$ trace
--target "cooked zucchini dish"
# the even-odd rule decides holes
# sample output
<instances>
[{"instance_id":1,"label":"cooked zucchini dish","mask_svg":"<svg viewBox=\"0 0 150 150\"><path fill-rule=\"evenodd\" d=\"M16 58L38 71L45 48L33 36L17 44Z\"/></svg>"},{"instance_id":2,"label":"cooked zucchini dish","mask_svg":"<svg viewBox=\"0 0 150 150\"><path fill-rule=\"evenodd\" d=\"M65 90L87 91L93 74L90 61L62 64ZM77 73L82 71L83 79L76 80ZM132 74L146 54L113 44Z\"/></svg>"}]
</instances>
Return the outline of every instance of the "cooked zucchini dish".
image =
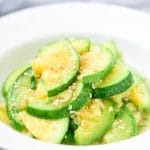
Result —
<instances>
[{"instance_id":1,"label":"cooked zucchini dish","mask_svg":"<svg viewBox=\"0 0 150 150\"><path fill-rule=\"evenodd\" d=\"M53 42L41 48L36 57L28 64L17 68L10 73L6 78L2 88L4 100L0 102L0 121L11 127L21 133L38 140L56 144L79 145L101 144L112 143L131 138L143 132L149 128L150 124L150 87L147 79L142 76L126 64L120 51L114 41L109 41L99 44L92 42L85 38L66 38L64 39Z\"/></svg>"}]
</instances>

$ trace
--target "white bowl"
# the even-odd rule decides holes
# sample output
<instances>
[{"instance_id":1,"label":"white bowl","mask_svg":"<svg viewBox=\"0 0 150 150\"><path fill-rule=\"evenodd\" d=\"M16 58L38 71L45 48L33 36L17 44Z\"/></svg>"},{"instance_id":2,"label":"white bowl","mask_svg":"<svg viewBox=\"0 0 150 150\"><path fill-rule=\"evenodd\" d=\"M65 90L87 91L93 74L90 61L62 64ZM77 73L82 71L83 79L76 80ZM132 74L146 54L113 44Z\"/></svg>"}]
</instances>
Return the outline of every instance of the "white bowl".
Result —
<instances>
[{"instance_id":1,"label":"white bowl","mask_svg":"<svg viewBox=\"0 0 150 150\"><path fill-rule=\"evenodd\" d=\"M94 3L69 3L65 4L56 4L37 7L17 12L9 15L0 19L0 73L1 83L8 72L17 66L24 64L31 60L35 55L38 48L53 39L69 36L79 36L90 37L90 39L100 42L110 38L116 41L123 52L128 64L132 65L146 75L150 77L150 58L149 60L150 52L150 15L126 8L117 6ZM84 150L92 149L99 150L109 150L129 149L133 148L138 150L143 148L147 145L149 145L150 131L144 133L128 140L113 144L88 146L68 146L46 143L33 139L27 137L19 133L0 122L0 147L10 149L20 150L21 149L50 149L65 150L70 149L75 150L79 149Z\"/></svg>"}]
</instances>

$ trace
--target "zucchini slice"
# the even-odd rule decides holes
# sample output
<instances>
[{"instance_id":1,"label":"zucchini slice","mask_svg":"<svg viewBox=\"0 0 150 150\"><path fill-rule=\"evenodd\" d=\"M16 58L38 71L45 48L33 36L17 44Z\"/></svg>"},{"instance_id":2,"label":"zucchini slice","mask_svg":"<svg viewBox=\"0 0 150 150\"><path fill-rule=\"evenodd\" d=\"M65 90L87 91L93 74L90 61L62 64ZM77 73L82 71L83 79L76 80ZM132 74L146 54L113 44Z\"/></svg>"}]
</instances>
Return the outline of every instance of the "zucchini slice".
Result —
<instances>
[{"instance_id":1,"label":"zucchini slice","mask_svg":"<svg viewBox=\"0 0 150 150\"><path fill-rule=\"evenodd\" d=\"M85 104L91 95L91 85L89 84L84 85L83 83L79 82L80 83L75 83L66 90L62 92L55 96L51 97L47 100L48 99L44 100L46 101L42 100L31 103L27 106L26 111L30 114L34 116L36 116L40 118L51 119L59 119L64 117L68 117L72 111L76 111L82 108Z\"/></svg>"},{"instance_id":2,"label":"zucchini slice","mask_svg":"<svg viewBox=\"0 0 150 150\"><path fill-rule=\"evenodd\" d=\"M0 121L1 121L10 127L10 121L8 117L6 109L6 105L4 101L0 102ZM21 133L27 136L32 137L34 136L26 130L23 130Z\"/></svg>"},{"instance_id":3,"label":"zucchini slice","mask_svg":"<svg viewBox=\"0 0 150 150\"><path fill-rule=\"evenodd\" d=\"M89 51L90 45L90 40L83 38L69 38L69 40L74 48L75 48L80 55L84 54L84 53Z\"/></svg>"},{"instance_id":4,"label":"zucchini slice","mask_svg":"<svg viewBox=\"0 0 150 150\"><path fill-rule=\"evenodd\" d=\"M34 60L33 60L32 64L32 68L36 76L40 77L38 86L37 87L37 92L39 95L39 99L41 98L45 98L47 95L48 93L48 96L53 96L57 94L65 89L76 79L79 69L79 56L72 46L70 42L67 40L62 40L51 44L48 48L50 49L41 55Z\"/></svg>"},{"instance_id":5,"label":"zucchini slice","mask_svg":"<svg viewBox=\"0 0 150 150\"><path fill-rule=\"evenodd\" d=\"M150 110L150 91L144 82L145 81L142 81L138 83L135 83L132 89L129 94L129 99L141 110Z\"/></svg>"},{"instance_id":6,"label":"zucchini slice","mask_svg":"<svg viewBox=\"0 0 150 150\"><path fill-rule=\"evenodd\" d=\"M5 102L3 101L1 102L0 103L0 121L4 122L7 126L8 125L10 124L8 116L6 110Z\"/></svg>"},{"instance_id":7,"label":"zucchini slice","mask_svg":"<svg viewBox=\"0 0 150 150\"><path fill-rule=\"evenodd\" d=\"M126 107L130 110L136 121L137 126L138 130L138 134L139 132L139 126L140 122L143 122L142 118L143 120L142 116L143 118L143 112L145 111L139 111L139 110L135 104L131 102L127 102L126 105Z\"/></svg>"},{"instance_id":8,"label":"zucchini slice","mask_svg":"<svg viewBox=\"0 0 150 150\"><path fill-rule=\"evenodd\" d=\"M149 84L149 80L146 79L137 72L135 70L131 69L131 71L133 75L134 80L134 84L133 84L132 88L129 93L129 98L131 102L137 106L139 110L143 110L146 111L150 110L150 86L147 84Z\"/></svg>"},{"instance_id":9,"label":"zucchini slice","mask_svg":"<svg viewBox=\"0 0 150 150\"><path fill-rule=\"evenodd\" d=\"M75 143L79 145L87 145L95 142L106 133L109 128L111 128L111 126L114 120L115 114L115 107L113 101L109 100L99 100L94 99L96 100L90 100L88 104L79 111L74 118L78 123L78 127L75 131L75 137L74 135L75 141Z\"/></svg>"},{"instance_id":10,"label":"zucchini slice","mask_svg":"<svg viewBox=\"0 0 150 150\"><path fill-rule=\"evenodd\" d=\"M67 41L68 39L71 43L74 49L80 54L82 54L89 51L90 45L90 40L85 38L67 38ZM57 41L53 41L51 42L47 45L43 47L39 50L39 55L40 55L46 52L47 51L49 51L49 47L51 44L55 44L53 43Z\"/></svg>"},{"instance_id":11,"label":"zucchini slice","mask_svg":"<svg viewBox=\"0 0 150 150\"><path fill-rule=\"evenodd\" d=\"M100 81L94 85L97 87L93 90L93 97L96 98L103 98L112 96L116 95L125 91L130 87L132 86L133 82L133 78L131 73L129 69L123 64L119 62L116 62L116 63L113 68L111 72L103 79L105 80Z\"/></svg>"},{"instance_id":12,"label":"zucchini slice","mask_svg":"<svg viewBox=\"0 0 150 150\"><path fill-rule=\"evenodd\" d=\"M69 118L65 118L57 120L46 120L34 117L30 115L24 111L18 114L18 116L23 122L30 133L34 135L38 140L40 140L51 143L61 143L62 140L64 136L68 129L69 123Z\"/></svg>"},{"instance_id":13,"label":"zucchini slice","mask_svg":"<svg viewBox=\"0 0 150 150\"><path fill-rule=\"evenodd\" d=\"M138 134L140 134L144 132L149 130L150 128L150 111L144 111L140 114L142 115L141 118L141 119L138 123Z\"/></svg>"},{"instance_id":14,"label":"zucchini slice","mask_svg":"<svg viewBox=\"0 0 150 150\"><path fill-rule=\"evenodd\" d=\"M14 83L10 90L9 91L7 98L7 103L6 101L8 115L10 120L11 120L11 125L16 129L22 131L25 127L22 121L21 121L17 118L17 114L21 111L25 109L26 106L31 99L35 91L30 88L31 80L32 75L33 77L33 73L31 69L32 68L28 68L20 74L20 75Z\"/></svg>"},{"instance_id":15,"label":"zucchini slice","mask_svg":"<svg viewBox=\"0 0 150 150\"><path fill-rule=\"evenodd\" d=\"M23 71L29 67L29 65L27 65L17 68L10 73L6 78L3 85L2 92L4 97L6 97L9 91L9 90L17 78Z\"/></svg>"},{"instance_id":16,"label":"zucchini slice","mask_svg":"<svg viewBox=\"0 0 150 150\"><path fill-rule=\"evenodd\" d=\"M91 83L96 82L105 77L112 68L114 62L114 58L112 54L109 51L105 50L101 50L99 51L91 51L84 54L80 56L80 74L78 78L83 80L84 83Z\"/></svg>"},{"instance_id":17,"label":"zucchini slice","mask_svg":"<svg viewBox=\"0 0 150 150\"><path fill-rule=\"evenodd\" d=\"M123 105L124 103L123 102L133 101L131 99L131 97L133 93L131 95L131 91L133 91L133 90L137 84L142 83L140 82L144 82L144 78L142 77L134 71L132 70L134 69L130 69L131 72L133 77L134 82L132 86L125 91L119 94L112 96L111 99L117 103L117 107L120 111L120 109Z\"/></svg>"},{"instance_id":18,"label":"zucchini slice","mask_svg":"<svg viewBox=\"0 0 150 150\"><path fill-rule=\"evenodd\" d=\"M108 40L110 41L107 41L101 44L100 47L102 49L106 49L110 51L113 55L115 58L116 59L120 57L121 57L120 51L119 51L117 46L115 42L112 40Z\"/></svg>"},{"instance_id":19,"label":"zucchini slice","mask_svg":"<svg viewBox=\"0 0 150 150\"><path fill-rule=\"evenodd\" d=\"M103 143L111 143L116 142L127 139L131 137L136 135L137 133L137 128L136 121L132 114L128 108L124 106L120 111L121 112L118 112L116 119L113 124L111 129L105 134L102 140Z\"/></svg>"},{"instance_id":20,"label":"zucchini slice","mask_svg":"<svg viewBox=\"0 0 150 150\"><path fill-rule=\"evenodd\" d=\"M132 86L124 92L121 93L113 96L111 97L110 97L116 104L116 110L119 111L120 111L120 109L124 104L125 103L129 101L129 95L130 91L132 88Z\"/></svg>"}]
</instances>

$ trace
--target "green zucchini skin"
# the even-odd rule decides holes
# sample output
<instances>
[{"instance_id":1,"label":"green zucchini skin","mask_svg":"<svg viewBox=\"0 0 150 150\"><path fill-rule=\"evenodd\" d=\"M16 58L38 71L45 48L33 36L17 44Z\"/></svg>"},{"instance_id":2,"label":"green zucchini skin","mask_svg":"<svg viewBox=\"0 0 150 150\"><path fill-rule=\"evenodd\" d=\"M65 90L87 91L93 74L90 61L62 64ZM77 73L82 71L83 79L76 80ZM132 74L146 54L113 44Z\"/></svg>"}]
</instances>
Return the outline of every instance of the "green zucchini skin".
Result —
<instances>
[{"instance_id":1,"label":"green zucchini skin","mask_svg":"<svg viewBox=\"0 0 150 150\"><path fill-rule=\"evenodd\" d=\"M42 110L38 108L37 107L30 104L29 104L26 109L26 112L33 116L44 119L59 119L67 117L70 115L69 113L69 109L68 111L67 107L55 110Z\"/></svg>"},{"instance_id":2,"label":"green zucchini skin","mask_svg":"<svg viewBox=\"0 0 150 150\"><path fill-rule=\"evenodd\" d=\"M36 89L37 85L37 80L34 75L33 77L32 75L31 79L31 83L30 88L34 90Z\"/></svg>"},{"instance_id":3,"label":"green zucchini skin","mask_svg":"<svg viewBox=\"0 0 150 150\"><path fill-rule=\"evenodd\" d=\"M20 118L24 123L28 132L32 134L36 139L53 144L60 144L63 139L65 135L68 130L69 124L69 118L64 118L56 120L47 120L34 117L30 115L24 111L20 112L19 115Z\"/></svg>"},{"instance_id":4,"label":"green zucchini skin","mask_svg":"<svg viewBox=\"0 0 150 150\"><path fill-rule=\"evenodd\" d=\"M30 80L32 75L32 71L30 67L26 69L25 69L16 80L10 89L7 97L6 102L7 113L9 118L11 122L12 127L16 129L17 130L21 131L25 129L25 127L23 123L23 122L18 119L17 120L17 115L22 109L22 104L20 107L20 104L22 100L20 100L21 97L19 97L19 98L19 100L17 96L21 96L20 93L21 93L20 91L20 87L22 86L16 86L17 84L22 85L22 79L28 80L25 86L25 89L23 88L25 91L26 88L27 92L29 88L30 90L30 83L31 85Z\"/></svg>"},{"instance_id":5,"label":"green zucchini skin","mask_svg":"<svg viewBox=\"0 0 150 150\"><path fill-rule=\"evenodd\" d=\"M17 78L23 71L29 67L29 65L24 65L26 66L22 66L18 68L17 68L10 73L6 78L3 84L2 91L3 96L6 97L7 97L8 92L9 94L9 89L10 89Z\"/></svg>"},{"instance_id":6,"label":"green zucchini skin","mask_svg":"<svg viewBox=\"0 0 150 150\"><path fill-rule=\"evenodd\" d=\"M130 138L136 135L137 135L137 126L136 121L131 111L125 106L123 106L120 111L116 114L116 118L113 124L111 129L105 134L102 140L102 143L111 143L116 142Z\"/></svg>"},{"instance_id":7,"label":"green zucchini skin","mask_svg":"<svg viewBox=\"0 0 150 150\"><path fill-rule=\"evenodd\" d=\"M108 41L107 41L103 43L100 45L93 43L90 45L90 51L100 51L102 50L108 52L106 53L110 52L112 56L111 60L107 67L103 70L100 72L98 72L94 74L87 76L86 75L83 79L83 82L88 83L92 83L90 82L94 83L106 77L108 73L112 70L113 66L116 61L120 56L120 51L119 51L115 42L111 40L110 40Z\"/></svg>"},{"instance_id":8,"label":"green zucchini skin","mask_svg":"<svg viewBox=\"0 0 150 150\"><path fill-rule=\"evenodd\" d=\"M73 121L74 120L70 118L69 123L69 127L67 132L65 136L64 137L64 138L62 142L62 144L65 144L70 145L75 144L74 141L75 143L74 139L74 135L75 131L78 127L78 124L77 123Z\"/></svg>"},{"instance_id":9,"label":"green zucchini skin","mask_svg":"<svg viewBox=\"0 0 150 150\"><path fill-rule=\"evenodd\" d=\"M7 102L6 104L7 114L10 121L10 125L16 130L21 132L22 131L25 129L25 126L23 122L18 120L14 117L13 112L12 112L8 109L10 109L10 104L8 103L11 103L7 101L10 101L11 100L12 90L12 88L11 88L8 93L6 102Z\"/></svg>"},{"instance_id":10,"label":"green zucchini skin","mask_svg":"<svg viewBox=\"0 0 150 150\"><path fill-rule=\"evenodd\" d=\"M71 111L78 111L85 105L87 101L91 96L93 91L92 90L91 84L85 84L84 83L83 88L81 92L77 98L77 99L73 101L70 105L72 105L72 107Z\"/></svg>"},{"instance_id":11,"label":"green zucchini skin","mask_svg":"<svg viewBox=\"0 0 150 150\"><path fill-rule=\"evenodd\" d=\"M30 114L37 117L47 119L58 119L70 116L70 111L77 111L81 109L85 104L90 97L92 91L91 84L85 84L87 85L83 85L83 87L80 93L76 98L65 104L60 106L59 105L57 106L47 107L50 105L48 104L44 104L44 100L43 102L35 103L31 103L27 106L26 111ZM71 105L71 109L70 107Z\"/></svg>"},{"instance_id":12,"label":"green zucchini skin","mask_svg":"<svg viewBox=\"0 0 150 150\"><path fill-rule=\"evenodd\" d=\"M133 78L131 72L129 72L127 76L121 81L117 83L107 87L108 86L104 87L99 87L94 89L93 92L93 97L96 98L104 98L116 95L125 91L130 87L131 87L134 81L133 82Z\"/></svg>"},{"instance_id":13,"label":"green zucchini skin","mask_svg":"<svg viewBox=\"0 0 150 150\"><path fill-rule=\"evenodd\" d=\"M90 48L89 50L95 52L101 51L101 50L108 54L110 58L109 62L106 67L102 70L98 72L96 72L92 74L84 76L83 77L82 79L84 83L94 83L106 77L111 70L112 70L113 66L116 61L117 58L116 55L114 55L107 47L107 43L106 45L104 44L100 45L96 44L92 44L91 43Z\"/></svg>"}]
</instances>

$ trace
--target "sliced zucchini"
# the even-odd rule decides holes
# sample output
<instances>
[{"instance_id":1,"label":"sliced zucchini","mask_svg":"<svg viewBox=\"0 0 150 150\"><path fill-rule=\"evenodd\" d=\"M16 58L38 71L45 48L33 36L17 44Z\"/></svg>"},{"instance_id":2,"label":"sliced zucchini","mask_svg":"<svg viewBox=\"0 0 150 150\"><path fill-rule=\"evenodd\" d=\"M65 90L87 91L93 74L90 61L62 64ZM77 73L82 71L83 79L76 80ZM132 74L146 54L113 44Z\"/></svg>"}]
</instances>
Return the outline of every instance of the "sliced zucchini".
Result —
<instances>
[{"instance_id":1,"label":"sliced zucchini","mask_svg":"<svg viewBox=\"0 0 150 150\"><path fill-rule=\"evenodd\" d=\"M141 82L137 83L136 85L136 82L129 94L129 99L141 110L150 110L150 91L144 82Z\"/></svg>"},{"instance_id":2,"label":"sliced zucchini","mask_svg":"<svg viewBox=\"0 0 150 150\"><path fill-rule=\"evenodd\" d=\"M70 118L69 124L69 128L65 136L64 137L63 141L62 142L63 144L67 144L70 145L74 144L74 133L77 128L78 128L78 124L71 119Z\"/></svg>"},{"instance_id":3,"label":"sliced zucchini","mask_svg":"<svg viewBox=\"0 0 150 150\"><path fill-rule=\"evenodd\" d=\"M64 136L68 129L69 123L69 118L65 118L57 120L46 120L34 117L30 115L24 111L18 114L18 117L22 120L29 132L33 134L38 140L40 140L51 143L61 143L62 140Z\"/></svg>"},{"instance_id":4,"label":"sliced zucchini","mask_svg":"<svg viewBox=\"0 0 150 150\"><path fill-rule=\"evenodd\" d=\"M117 115L116 119L113 124L111 129L105 134L102 140L102 143L111 143L116 142L127 139L131 137L136 135L137 133L137 128L136 121L132 114L127 107L123 107L122 109Z\"/></svg>"},{"instance_id":5,"label":"sliced zucchini","mask_svg":"<svg viewBox=\"0 0 150 150\"><path fill-rule=\"evenodd\" d=\"M20 75L14 83L10 90L9 91L7 98L7 103L6 101L7 106L7 110L10 121L11 119L11 124L15 129L19 130L23 130L25 127L22 121L21 121L17 118L17 114L21 111L24 110L29 101L31 100L33 95L34 95L34 89L33 91L30 87L31 81L31 77L33 76L33 72L32 72L31 68L28 68L20 74Z\"/></svg>"},{"instance_id":6,"label":"sliced zucchini","mask_svg":"<svg viewBox=\"0 0 150 150\"><path fill-rule=\"evenodd\" d=\"M130 69L133 75L134 80L134 84L133 84L132 88L129 93L129 97L130 101L134 103L140 110L149 110L150 108L150 89L148 84L149 82L150 81L144 78L136 71L131 68L132 69Z\"/></svg>"},{"instance_id":7,"label":"sliced zucchini","mask_svg":"<svg viewBox=\"0 0 150 150\"><path fill-rule=\"evenodd\" d=\"M120 57L121 56L120 51L119 51L115 42L111 40L110 40L108 41L107 41L101 44L100 47L102 49L106 49L110 51L111 51L111 52L115 58L116 59Z\"/></svg>"},{"instance_id":8,"label":"sliced zucchini","mask_svg":"<svg viewBox=\"0 0 150 150\"><path fill-rule=\"evenodd\" d=\"M63 92L58 94L58 95L51 97L47 100L44 101L44 100L36 102L31 103L27 106L26 111L30 114L34 116L36 116L40 118L51 119L57 119L65 117L68 117L72 111L76 111L83 107L91 95L91 85L89 84L84 85L83 83L79 82L80 83L75 83L66 90Z\"/></svg>"},{"instance_id":9,"label":"sliced zucchini","mask_svg":"<svg viewBox=\"0 0 150 150\"><path fill-rule=\"evenodd\" d=\"M0 121L1 121L10 127L10 121L8 117L6 109L6 105L4 101L2 102L0 102ZM23 130L21 133L27 136L32 137L34 136L26 130Z\"/></svg>"},{"instance_id":10,"label":"sliced zucchini","mask_svg":"<svg viewBox=\"0 0 150 150\"><path fill-rule=\"evenodd\" d=\"M130 110L136 121L136 124L139 125L142 120L142 117L143 111L139 111L136 105L133 103L129 101L129 102L126 103L126 107Z\"/></svg>"},{"instance_id":11,"label":"sliced zucchini","mask_svg":"<svg viewBox=\"0 0 150 150\"><path fill-rule=\"evenodd\" d=\"M6 97L8 93L10 88L13 84L17 78L25 69L29 67L29 65L27 65L17 68L10 73L6 78L3 85L2 92L4 97Z\"/></svg>"},{"instance_id":12,"label":"sliced zucchini","mask_svg":"<svg viewBox=\"0 0 150 150\"><path fill-rule=\"evenodd\" d=\"M129 94L133 86L133 85L125 91L121 93L110 97L116 104L116 109L120 110L120 108L125 104L123 103L127 103L129 100Z\"/></svg>"},{"instance_id":13,"label":"sliced zucchini","mask_svg":"<svg viewBox=\"0 0 150 150\"><path fill-rule=\"evenodd\" d=\"M79 69L79 56L72 46L70 42L67 40L61 40L50 45L48 50L44 53L35 59L32 63L32 68L36 76L40 77L38 86L37 87L37 93L39 94L39 98L42 98L46 96L48 92L48 96L53 96L57 94L65 89L76 79Z\"/></svg>"},{"instance_id":14,"label":"sliced zucchini","mask_svg":"<svg viewBox=\"0 0 150 150\"><path fill-rule=\"evenodd\" d=\"M150 128L150 111L143 111L142 114L142 118L138 124L138 134L142 133L149 130Z\"/></svg>"},{"instance_id":15,"label":"sliced zucchini","mask_svg":"<svg viewBox=\"0 0 150 150\"><path fill-rule=\"evenodd\" d=\"M93 90L93 97L96 98L101 98L108 97L116 95L125 91L130 87L132 86L133 82L133 78L131 73L129 69L123 64L119 62L117 62L114 66L112 70L109 75L104 78L104 80L100 81L94 85L97 87Z\"/></svg>"},{"instance_id":16,"label":"sliced zucchini","mask_svg":"<svg viewBox=\"0 0 150 150\"><path fill-rule=\"evenodd\" d=\"M112 54L109 51L105 50L102 50L98 51L91 51L84 54L80 56L80 64L81 62L80 70L80 74L78 78L83 80L84 83L91 83L96 82L105 77L112 68L114 62L114 58Z\"/></svg>"},{"instance_id":17,"label":"sliced zucchini","mask_svg":"<svg viewBox=\"0 0 150 150\"><path fill-rule=\"evenodd\" d=\"M9 119L7 115L5 103L3 100L1 103L0 101L0 121L1 121L8 125L10 124Z\"/></svg>"},{"instance_id":18,"label":"sliced zucchini","mask_svg":"<svg viewBox=\"0 0 150 150\"><path fill-rule=\"evenodd\" d=\"M96 100L90 100L88 104L79 111L74 118L78 123L78 127L76 131L75 129L75 143L79 145L87 145L93 143L98 139L104 135L111 126L114 120L115 114L115 108L114 103L110 100L99 100L94 99Z\"/></svg>"},{"instance_id":19,"label":"sliced zucchini","mask_svg":"<svg viewBox=\"0 0 150 150\"><path fill-rule=\"evenodd\" d=\"M132 98L133 91L132 93L133 90L134 92L136 85L137 87L137 84L143 83L143 84L145 83L145 79L137 73L134 71L132 70L134 69L130 69L132 73L134 81L134 84L127 90L126 91L116 95L112 96L111 99L117 103L117 106L119 110L122 106L124 101L125 102L130 101L134 103L134 104L136 103L131 100ZM138 117L138 113L139 112L135 113ZM141 103L142 103L142 99L140 98ZM150 102L147 98L148 101L146 102L149 102L150 104ZM133 99L136 101L138 100ZM147 81L146 82L147 84Z\"/></svg>"},{"instance_id":20,"label":"sliced zucchini","mask_svg":"<svg viewBox=\"0 0 150 150\"><path fill-rule=\"evenodd\" d=\"M69 39L71 42L73 46L77 51L78 53L82 55L84 53L89 51L90 45L90 40L83 38L69 38Z\"/></svg>"}]
</instances>

